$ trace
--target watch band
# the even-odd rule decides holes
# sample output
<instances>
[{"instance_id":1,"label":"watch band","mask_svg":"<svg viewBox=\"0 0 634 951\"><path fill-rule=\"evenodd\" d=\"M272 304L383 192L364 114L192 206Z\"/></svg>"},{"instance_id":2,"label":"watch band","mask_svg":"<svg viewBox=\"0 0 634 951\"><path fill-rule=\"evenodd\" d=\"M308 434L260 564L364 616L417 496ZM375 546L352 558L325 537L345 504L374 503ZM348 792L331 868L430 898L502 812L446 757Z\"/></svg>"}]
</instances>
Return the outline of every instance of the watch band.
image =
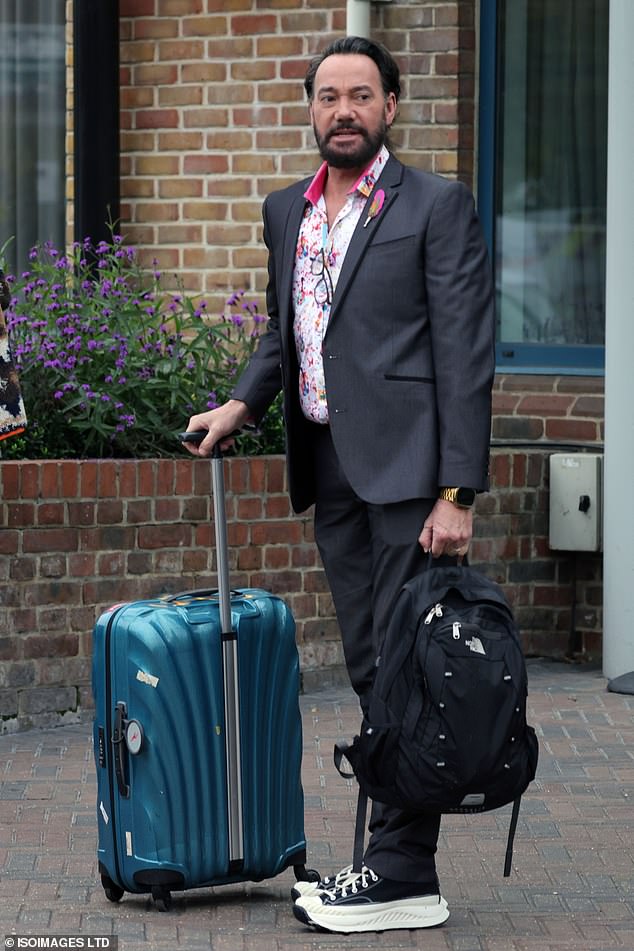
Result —
<instances>
[{"instance_id":1,"label":"watch band","mask_svg":"<svg viewBox=\"0 0 634 951\"><path fill-rule=\"evenodd\" d=\"M463 487L444 487L439 490L438 498L451 502L461 508L471 508L475 501L476 493L474 489Z\"/></svg>"}]
</instances>

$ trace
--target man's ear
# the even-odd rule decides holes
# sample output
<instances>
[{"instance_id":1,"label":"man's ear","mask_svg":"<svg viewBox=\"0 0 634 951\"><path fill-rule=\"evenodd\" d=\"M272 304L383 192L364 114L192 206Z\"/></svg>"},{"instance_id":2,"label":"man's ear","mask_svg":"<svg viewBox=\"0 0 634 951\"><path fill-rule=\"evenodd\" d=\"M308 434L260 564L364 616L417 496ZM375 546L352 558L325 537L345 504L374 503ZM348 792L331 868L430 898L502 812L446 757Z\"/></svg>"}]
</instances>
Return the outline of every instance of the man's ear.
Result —
<instances>
[{"instance_id":1,"label":"man's ear","mask_svg":"<svg viewBox=\"0 0 634 951\"><path fill-rule=\"evenodd\" d=\"M391 127L396 117L397 107L397 101L394 92L389 92L386 98L386 103L385 107L386 111L386 120L388 127Z\"/></svg>"}]
</instances>

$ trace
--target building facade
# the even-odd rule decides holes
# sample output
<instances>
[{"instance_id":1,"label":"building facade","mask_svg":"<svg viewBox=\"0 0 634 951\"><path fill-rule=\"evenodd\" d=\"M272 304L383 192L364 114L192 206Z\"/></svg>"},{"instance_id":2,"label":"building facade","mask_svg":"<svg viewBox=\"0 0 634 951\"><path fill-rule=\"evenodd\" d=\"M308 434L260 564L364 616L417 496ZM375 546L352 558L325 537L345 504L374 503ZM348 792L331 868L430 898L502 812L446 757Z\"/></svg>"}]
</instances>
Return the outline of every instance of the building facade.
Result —
<instances>
[{"instance_id":1,"label":"building facade","mask_svg":"<svg viewBox=\"0 0 634 951\"><path fill-rule=\"evenodd\" d=\"M528 652L583 660L601 654L601 551L553 550L549 542L549 457L554 453L602 452L607 130L608 0L368 0L369 34L392 50L402 71L403 93L391 142L401 160L437 174L460 178L474 190L495 270L498 311L498 367L494 395L492 493L481 499L472 559L505 584L518 612ZM228 294L243 288L263 302L267 257L262 241L261 202L268 193L316 170L317 160L302 82L308 60L330 40L347 33L351 5L339 0L107 0L97 6L63 0L38 0L29 4L0 2L0 108L7 135L1 143L0 246L15 236L4 252L11 266L22 268L31 243L49 239L59 242L107 235L106 220L115 220L146 263L181 281L188 292L205 298L210 312L222 313Z\"/></svg>"}]
</instances>

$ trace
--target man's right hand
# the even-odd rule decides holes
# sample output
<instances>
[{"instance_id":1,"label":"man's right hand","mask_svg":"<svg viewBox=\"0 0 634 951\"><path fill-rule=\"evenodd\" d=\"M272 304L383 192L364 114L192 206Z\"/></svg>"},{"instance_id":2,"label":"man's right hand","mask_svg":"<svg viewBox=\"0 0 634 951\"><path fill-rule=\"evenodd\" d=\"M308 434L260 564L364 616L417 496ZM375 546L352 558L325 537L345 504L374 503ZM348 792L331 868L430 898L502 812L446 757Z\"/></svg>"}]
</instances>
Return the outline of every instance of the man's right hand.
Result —
<instances>
[{"instance_id":1,"label":"man's right hand","mask_svg":"<svg viewBox=\"0 0 634 951\"><path fill-rule=\"evenodd\" d=\"M248 420L250 416L249 408L244 402L237 400L230 400L221 406L203 413L192 416L189 421L186 431L207 430L207 435L199 445L188 443L183 443L184 447L193 455L206 457L211 455L214 445L219 441L222 449L226 449L232 444L232 440L227 437L236 430L240 429Z\"/></svg>"}]
</instances>

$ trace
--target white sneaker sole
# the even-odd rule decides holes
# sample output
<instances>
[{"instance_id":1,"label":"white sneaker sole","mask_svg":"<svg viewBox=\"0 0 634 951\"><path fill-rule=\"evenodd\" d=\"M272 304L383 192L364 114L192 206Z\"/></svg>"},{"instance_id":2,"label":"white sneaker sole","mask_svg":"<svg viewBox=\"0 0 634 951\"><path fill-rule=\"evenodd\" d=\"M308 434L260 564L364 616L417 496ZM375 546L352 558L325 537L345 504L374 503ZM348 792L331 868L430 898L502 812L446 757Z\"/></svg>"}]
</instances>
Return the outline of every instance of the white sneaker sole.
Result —
<instances>
[{"instance_id":1,"label":"white sneaker sole","mask_svg":"<svg viewBox=\"0 0 634 951\"><path fill-rule=\"evenodd\" d=\"M304 924L312 925L329 931L345 933L435 927L445 922L449 916L447 902L442 897L430 896L398 900L390 902L359 904L335 907L323 904L319 896L301 896L292 907L295 917Z\"/></svg>"}]
</instances>

